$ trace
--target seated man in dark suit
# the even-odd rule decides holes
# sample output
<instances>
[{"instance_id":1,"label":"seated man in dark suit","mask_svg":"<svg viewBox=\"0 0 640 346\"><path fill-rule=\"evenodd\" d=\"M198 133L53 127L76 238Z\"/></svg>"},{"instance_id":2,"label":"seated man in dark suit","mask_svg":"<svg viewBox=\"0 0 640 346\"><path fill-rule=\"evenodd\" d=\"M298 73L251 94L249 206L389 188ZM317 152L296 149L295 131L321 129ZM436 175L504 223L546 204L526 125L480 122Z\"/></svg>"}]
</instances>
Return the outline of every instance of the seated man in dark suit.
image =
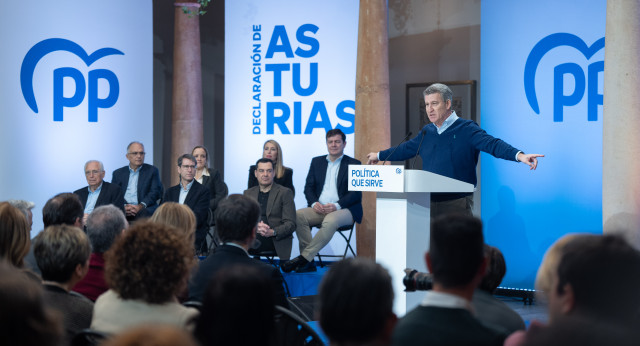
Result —
<instances>
[{"instance_id":1,"label":"seated man in dark suit","mask_svg":"<svg viewBox=\"0 0 640 346\"><path fill-rule=\"evenodd\" d=\"M289 189L274 182L275 173L273 163L270 159L262 158L257 161L256 166L255 175L258 181L258 185L244 191L244 195L252 198L260 204L261 210L261 216L257 228L257 238L260 243L258 247L249 249L249 253L253 255L265 251L275 251L281 260L289 260L292 247L292 234L296 227L295 221L296 217L295 205L293 198L293 192Z\"/></svg>"},{"instance_id":2,"label":"seated man in dark suit","mask_svg":"<svg viewBox=\"0 0 640 346\"><path fill-rule=\"evenodd\" d=\"M326 142L329 154L316 157L312 159L305 186L304 193L308 203L308 208L299 209L296 213L296 232L299 243L301 255L290 261L285 262L282 266L283 272L289 272L293 270L297 272L307 272L316 270L313 259L321 249L329 243L338 228L362 221L363 212L361 203L362 195L361 191L348 191L348 164L362 164L357 160L343 154L346 143L346 136L340 129L334 129L327 132L326 137ZM322 225L312 239L311 228Z\"/></svg>"},{"instance_id":3,"label":"seated man in dark suit","mask_svg":"<svg viewBox=\"0 0 640 346\"><path fill-rule=\"evenodd\" d=\"M416 345L502 345L506 336L482 325L471 313L471 301L474 291L482 280L486 267L486 260L483 249L484 244L481 221L473 217L460 214L441 217L434 220L431 227L429 250L426 255L426 264L433 277L433 289L428 292L420 306L407 313L398 323L393 335L393 346Z\"/></svg>"},{"instance_id":4,"label":"seated man in dark suit","mask_svg":"<svg viewBox=\"0 0 640 346\"><path fill-rule=\"evenodd\" d=\"M177 159L180 181L179 185L168 188L163 199L163 203L168 201L188 205L196 216L196 227L195 248L198 253L206 253L206 237L208 225L207 224L210 196L210 191L194 179L196 171L196 160L191 154L184 154Z\"/></svg>"},{"instance_id":5,"label":"seated man in dark suit","mask_svg":"<svg viewBox=\"0 0 640 346\"><path fill-rule=\"evenodd\" d=\"M102 162L95 160L90 160L85 165L84 170L88 186L74 191L79 197L84 209L83 225L85 223L88 216L94 208L103 205L112 204L124 211L124 202L123 193L119 187L104 181L105 171Z\"/></svg>"},{"instance_id":6,"label":"seated man in dark suit","mask_svg":"<svg viewBox=\"0 0 640 346\"><path fill-rule=\"evenodd\" d=\"M204 292L211 278L222 269L237 265L244 265L256 268L270 277L273 284L275 296L275 303L288 308L283 286L283 277L278 269L249 256L247 251L256 238L257 225L260 217L260 208L257 202L248 197L236 194L228 197L220 202L216 211L216 229L223 245L216 248L214 253L200 263L198 270L189 286L189 300L202 301Z\"/></svg>"},{"instance_id":7,"label":"seated man in dark suit","mask_svg":"<svg viewBox=\"0 0 640 346\"><path fill-rule=\"evenodd\" d=\"M112 184L118 185L121 189L126 203L124 209L126 217L130 221L140 217L142 218L151 216L157 207L157 203L162 197L163 187L159 177L159 172L157 168L151 165L144 163L145 153L143 144L139 142L132 142L127 147L127 152L126 156L130 163L126 166L120 168L114 171L112 175Z\"/></svg>"}]
</instances>

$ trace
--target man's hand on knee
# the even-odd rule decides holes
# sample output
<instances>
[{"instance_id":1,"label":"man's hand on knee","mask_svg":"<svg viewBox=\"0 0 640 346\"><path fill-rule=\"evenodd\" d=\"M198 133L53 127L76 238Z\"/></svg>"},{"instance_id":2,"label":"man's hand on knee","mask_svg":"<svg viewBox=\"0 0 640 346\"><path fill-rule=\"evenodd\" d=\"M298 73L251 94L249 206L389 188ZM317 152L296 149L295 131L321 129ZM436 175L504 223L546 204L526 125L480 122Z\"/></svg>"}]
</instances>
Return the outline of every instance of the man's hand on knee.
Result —
<instances>
[{"instance_id":1,"label":"man's hand on knee","mask_svg":"<svg viewBox=\"0 0 640 346\"><path fill-rule=\"evenodd\" d=\"M336 205L332 203L328 203L323 206L324 214L328 214L337 210Z\"/></svg>"}]
</instances>

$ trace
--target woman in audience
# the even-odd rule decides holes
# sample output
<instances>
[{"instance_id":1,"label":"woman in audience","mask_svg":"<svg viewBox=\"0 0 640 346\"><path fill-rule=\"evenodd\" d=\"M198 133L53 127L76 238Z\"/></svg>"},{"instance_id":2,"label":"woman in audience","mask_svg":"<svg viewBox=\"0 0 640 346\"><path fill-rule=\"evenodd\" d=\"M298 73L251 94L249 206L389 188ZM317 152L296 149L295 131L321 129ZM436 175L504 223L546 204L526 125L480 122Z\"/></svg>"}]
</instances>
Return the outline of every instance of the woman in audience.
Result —
<instances>
[{"instance_id":1,"label":"woman in audience","mask_svg":"<svg viewBox=\"0 0 640 346\"><path fill-rule=\"evenodd\" d=\"M91 328L105 333L118 333L125 329L142 324L156 323L167 324L190 329L194 318L199 314L196 309L182 306L175 296L185 288L190 271L195 262L191 242L183 236L173 227L145 220L130 227L124 235L120 237L106 254L105 277L110 289L98 298L95 304Z\"/></svg>"},{"instance_id":2,"label":"woman in audience","mask_svg":"<svg viewBox=\"0 0 640 346\"><path fill-rule=\"evenodd\" d=\"M180 235L187 239L190 243L194 243L196 224L196 220L195 215L191 209L186 205L173 202L165 202L158 207L150 219L150 221L161 223L170 226L174 227L180 231Z\"/></svg>"},{"instance_id":3,"label":"woman in audience","mask_svg":"<svg viewBox=\"0 0 640 346\"><path fill-rule=\"evenodd\" d=\"M275 306L273 286L271 279L266 275L255 268L241 265L237 265L219 271L210 281L203 297L203 304L200 315L197 320L194 335L201 345L234 346L273 345Z\"/></svg>"},{"instance_id":4,"label":"woman in audience","mask_svg":"<svg viewBox=\"0 0 640 346\"><path fill-rule=\"evenodd\" d=\"M274 162L275 177L274 182L287 188L291 189L295 197L295 190L292 179L293 171L292 169L284 166L282 151L280 145L274 140L267 140L263 146L263 158L268 158ZM248 188L258 185L258 181L255 175L256 166L252 165L249 171Z\"/></svg>"},{"instance_id":5,"label":"woman in audience","mask_svg":"<svg viewBox=\"0 0 640 346\"><path fill-rule=\"evenodd\" d=\"M196 172L195 179L210 190L210 205L209 207L212 213L215 211L219 202L228 195L228 190L227 186L222 179L218 170L214 169L209 169L209 154L207 149L203 146L197 146L191 151L196 160Z\"/></svg>"},{"instance_id":6,"label":"woman in audience","mask_svg":"<svg viewBox=\"0 0 640 346\"><path fill-rule=\"evenodd\" d=\"M24 263L23 260L30 248L30 240L29 227L25 216L21 213L19 209L6 202L0 202L0 259L6 260L15 267L22 268Z\"/></svg>"}]
</instances>

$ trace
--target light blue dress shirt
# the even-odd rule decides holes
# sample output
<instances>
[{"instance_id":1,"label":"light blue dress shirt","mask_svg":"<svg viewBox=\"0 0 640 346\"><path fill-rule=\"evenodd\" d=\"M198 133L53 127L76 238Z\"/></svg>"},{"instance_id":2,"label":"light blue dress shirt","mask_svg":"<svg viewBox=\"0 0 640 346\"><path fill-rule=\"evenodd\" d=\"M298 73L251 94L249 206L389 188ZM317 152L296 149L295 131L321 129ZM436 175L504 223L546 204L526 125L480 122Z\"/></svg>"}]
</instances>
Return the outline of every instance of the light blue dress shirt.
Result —
<instances>
[{"instance_id":1,"label":"light blue dress shirt","mask_svg":"<svg viewBox=\"0 0 640 346\"><path fill-rule=\"evenodd\" d=\"M337 179L341 161L344 155L341 156L332 162L329 157L329 155L327 155L326 159L328 163L324 185L320 196L318 202L322 204L333 203L339 211L341 207L337 202L339 199L337 185Z\"/></svg>"},{"instance_id":2,"label":"light blue dress shirt","mask_svg":"<svg viewBox=\"0 0 640 346\"><path fill-rule=\"evenodd\" d=\"M137 205L138 204L137 188L140 168L139 166L137 170L133 170L129 165L130 177L129 175L128 185L125 193L124 198L127 204Z\"/></svg>"},{"instance_id":3,"label":"light blue dress shirt","mask_svg":"<svg viewBox=\"0 0 640 346\"><path fill-rule=\"evenodd\" d=\"M195 179L188 184L187 185L185 189L181 183L180 185L179 204L184 204L185 198L186 200L187 195L195 180Z\"/></svg>"},{"instance_id":4,"label":"light blue dress shirt","mask_svg":"<svg viewBox=\"0 0 640 346\"><path fill-rule=\"evenodd\" d=\"M84 211L85 214L90 214L94 209L101 190L103 184L101 183L99 187L94 191L92 192L90 188L91 187L87 187L88 191L88 195L87 200Z\"/></svg>"}]
</instances>

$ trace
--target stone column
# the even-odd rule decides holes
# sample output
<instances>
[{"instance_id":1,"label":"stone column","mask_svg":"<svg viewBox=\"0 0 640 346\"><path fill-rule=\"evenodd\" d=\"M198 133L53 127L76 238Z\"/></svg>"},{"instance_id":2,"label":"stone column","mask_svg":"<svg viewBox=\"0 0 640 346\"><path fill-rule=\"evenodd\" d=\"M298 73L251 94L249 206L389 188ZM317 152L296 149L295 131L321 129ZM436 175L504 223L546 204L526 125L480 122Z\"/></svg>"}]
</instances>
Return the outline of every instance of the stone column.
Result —
<instances>
[{"instance_id":1,"label":"stone column","mask_svg":"<svg viewBox=\"0 0 640 346\"><path fill-rule=\"evenodd\" d=\"M355 157L366 164L366 155L370 152L388 148L390 144L390 102L389 93L387 4L387 0L360 0L357 57L355 123ZM375 258L376 238L376 194L371 192L364 192L362 204L364 211L363 223L357 226L357 251L359 256Z\"/></svg>"},{"instance_id":2,"label":"stone column","mask_svg":"<svg viewBox=\"0 0 640 346\"><path fill-rule=\"evenodd\" d=\"M203 144L202 97L201 62L199 21L198 12L200 5L194 2L175 2L175 9L173 76L172 120L171 125L172 130L171 143L171 185L178 184L178 175L176 167L176 161L179 156L185 153L190 153L194 146ZM194 14L190 15L183 12L183 7L189 8Z\"/></svg>"},{"instance_id":3,"label":"stone column","mask_svg":"<svg viewBox=\"0 0 640 346\"><path fill-rule=\"evenodd\" d=\"M604 233L622 233L636 248L640 249L640 118L640 47L640 2L623 0L607 0L604 84L603 133L603 227ZM584 153L587 160L589 153Z\"/></svg>"}]
</instances>

